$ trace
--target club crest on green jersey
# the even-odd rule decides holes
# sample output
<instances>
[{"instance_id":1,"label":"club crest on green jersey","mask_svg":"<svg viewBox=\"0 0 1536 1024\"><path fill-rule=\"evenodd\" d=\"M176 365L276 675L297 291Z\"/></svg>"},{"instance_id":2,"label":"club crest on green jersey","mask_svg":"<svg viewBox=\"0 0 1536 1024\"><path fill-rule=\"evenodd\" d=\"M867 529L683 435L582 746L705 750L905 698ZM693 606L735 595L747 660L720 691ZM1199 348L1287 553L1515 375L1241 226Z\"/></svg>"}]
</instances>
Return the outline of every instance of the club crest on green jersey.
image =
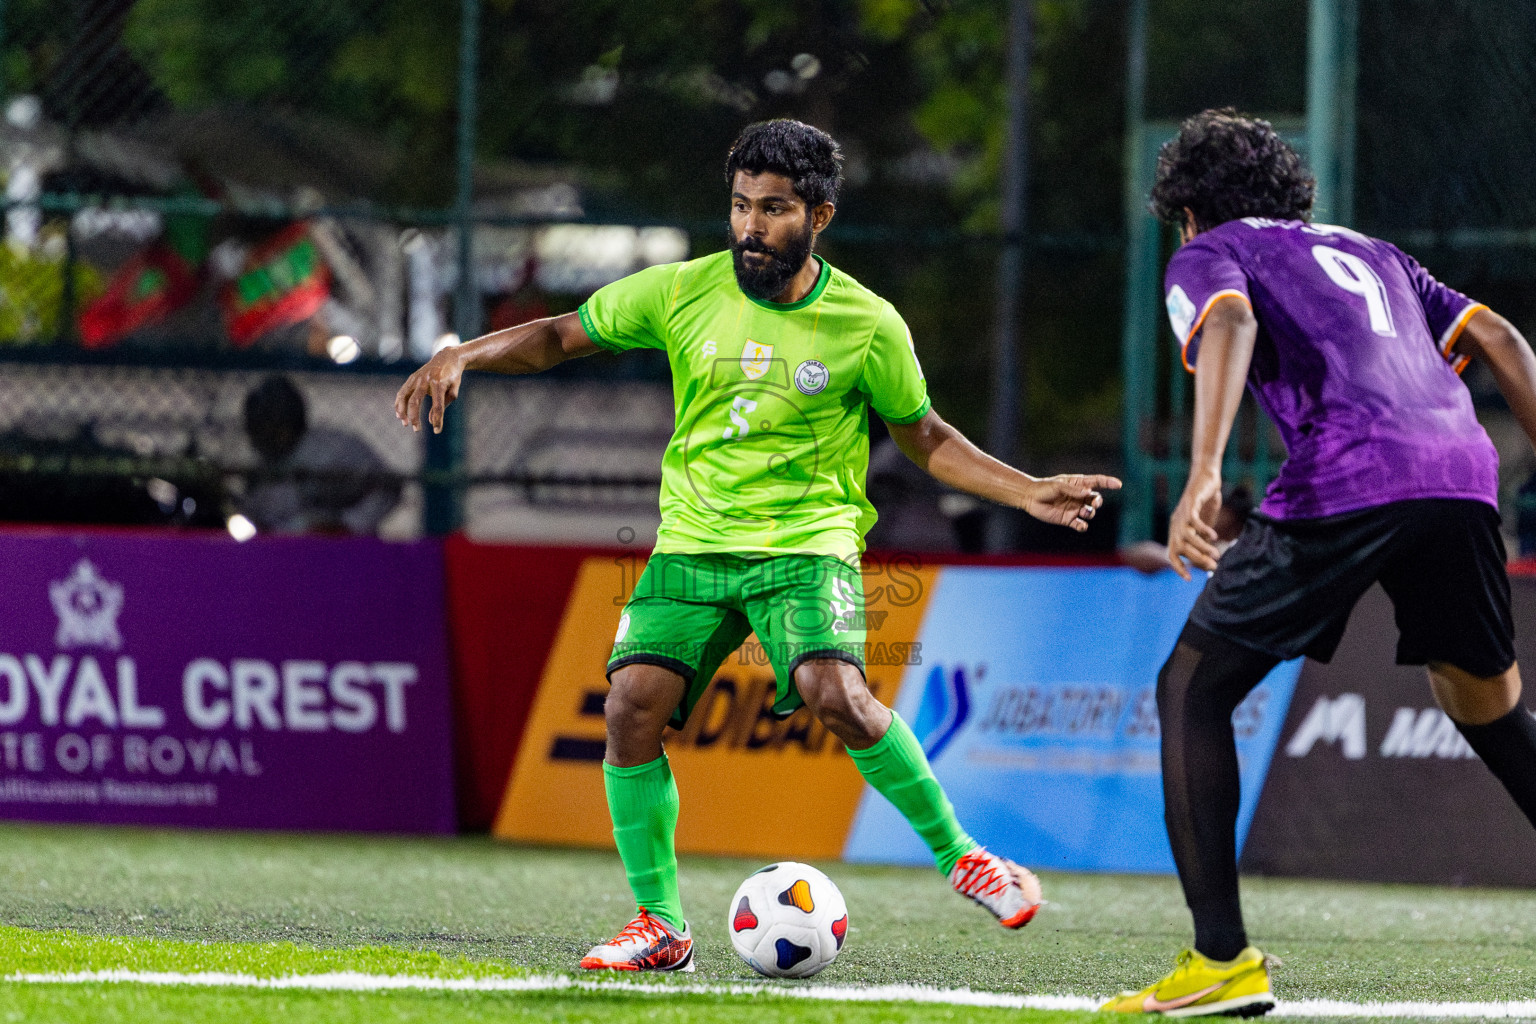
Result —
<instances>
[{"instance_id":1,"label":"club crest on green jersey","mask_svg":"<svg viewBox=\"0 0 1536 1024\"><path fill-rule=\"evenodd\" d=\"M771 362L773 350L773 345L764 345L748 339L744 347L741 357L741 364L743 372L748 379L755 380L762 378L767 372Z\"/></svg>"},{"instance_id":2,"label":"club crest on green jersey","mask_svg":"<svg viewBox=\"0 0 1536 1024\"><path fill-rule=\"evenodd\" d=\"M796 371L794 379L797 390L808 396L814 396L824 390L829 381L829 371L824 364L816 360L806 360L800 364Z\"/></svg>"}]
</instances>

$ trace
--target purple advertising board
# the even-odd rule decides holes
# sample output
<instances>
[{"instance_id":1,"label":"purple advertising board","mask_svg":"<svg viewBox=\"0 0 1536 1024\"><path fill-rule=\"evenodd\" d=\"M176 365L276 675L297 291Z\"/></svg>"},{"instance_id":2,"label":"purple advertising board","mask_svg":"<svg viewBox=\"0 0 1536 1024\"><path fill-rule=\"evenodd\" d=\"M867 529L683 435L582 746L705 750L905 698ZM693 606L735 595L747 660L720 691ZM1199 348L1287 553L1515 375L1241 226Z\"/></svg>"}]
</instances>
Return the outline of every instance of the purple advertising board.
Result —
<instances>
[{"instance_id":1,"label":"purple advertising board","mask_svg":"<svg viewBox=\"0 0 1536 1024\"><path fill-rule=\"evenodd\" d=\"M442 832L455 828L441 546L433 541L399 544L359 538L260 538L241 544L224 535L18 531L0 537L0 817L61 822L97 822L210 827Z\"/></svg>"}]
</instances>

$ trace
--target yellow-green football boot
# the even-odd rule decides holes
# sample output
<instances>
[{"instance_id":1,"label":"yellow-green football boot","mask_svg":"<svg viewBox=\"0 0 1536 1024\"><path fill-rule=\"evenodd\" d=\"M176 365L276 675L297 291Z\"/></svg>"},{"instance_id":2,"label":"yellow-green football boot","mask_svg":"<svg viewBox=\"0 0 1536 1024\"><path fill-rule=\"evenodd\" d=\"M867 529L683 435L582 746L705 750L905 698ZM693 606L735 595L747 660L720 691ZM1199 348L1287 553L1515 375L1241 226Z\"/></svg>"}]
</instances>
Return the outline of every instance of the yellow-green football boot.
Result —
<instances>
[{"instance_id":1,"label":"yellow-green football boot","mask_svg":"<svg viewBox=\"0 0 1536 1024\"><path fill-rule=\"evenodd\" d=\"M1193 950L1184 950L1178 957L1174 971L1162 980L1140 991L1126 991L1106 1002L1100 1011L1128 1013L1159 1013L1171 1017L1218 1015L1249 1017L1263 1015L1276 1005L1270 989L1266 956L1250 945L1231 961L1212 961Z\"/></svg>"}]
</instances>

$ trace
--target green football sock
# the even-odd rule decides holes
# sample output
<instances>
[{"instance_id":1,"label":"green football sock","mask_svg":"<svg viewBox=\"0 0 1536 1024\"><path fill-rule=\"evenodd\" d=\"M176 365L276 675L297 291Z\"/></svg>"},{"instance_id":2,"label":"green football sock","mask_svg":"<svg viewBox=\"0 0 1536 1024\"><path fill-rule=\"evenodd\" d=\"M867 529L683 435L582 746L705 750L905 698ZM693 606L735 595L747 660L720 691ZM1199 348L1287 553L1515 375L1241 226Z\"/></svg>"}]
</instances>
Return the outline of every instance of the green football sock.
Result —
<instances>
[{"instance_id":1,"label":"green football sock","mask_svg":"<svg viewBox=\"0 0 1536 1024\"><path fill-rule=\"evenodd\" d=\"M947 877L959 859L980 846L960 826L950 802L934 775L917 739L905 722L893 710L891 724L884 736L869 749L848 751L865 780L892 803L925 841L933 853L939 870Z\"/></svg>"},{"instance_id":2,"label":"green football sock","mask_svg":"<svg viewBox=\"0 0 1536 1024\"><path fill-rule=\"evenodd\" d=\"M678 929L685 927L678 885L674 835L679 813L679 794L667 758L665 754L655 760L639 766L619 767L603 762L605 787L616 845L638 906Z\"/></svg>"}]
</instances>

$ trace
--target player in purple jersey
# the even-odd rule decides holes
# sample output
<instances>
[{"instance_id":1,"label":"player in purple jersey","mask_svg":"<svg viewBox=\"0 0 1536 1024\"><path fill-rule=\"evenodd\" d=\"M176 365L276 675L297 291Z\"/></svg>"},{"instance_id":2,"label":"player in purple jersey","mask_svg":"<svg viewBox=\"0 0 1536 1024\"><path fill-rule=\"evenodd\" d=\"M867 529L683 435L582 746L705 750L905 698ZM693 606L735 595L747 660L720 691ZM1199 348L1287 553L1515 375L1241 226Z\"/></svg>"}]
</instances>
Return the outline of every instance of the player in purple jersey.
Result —
<instances>
[{"instance_id":1,"label":"player in purple jersey","mask_svg":"<svg viewBox=\"0 0 1536 1024\"><path fill-rule=\"evenodd\" d=\"M1196 384L1191 472L1169 525L1168 561L1187 580L1190 565L1212 574L1158 680L1166 825L1185 897L1195 922L1195 941L1170 975L1142 991L1121 993L1103 1009L1176 1015L1264 1013L1273 1006L1264 954L1248 945L1239 904L1235 835L1240 790L1231 712L1279 661L1302 655L1329 661L1357 598L1379 581L1395 605L1401 664L1425 664L1436 701L1536 825L1536 721L1522 704L1497 506L1497 457L1458 375L1472 359L1483 359L1527 435L1536 443L1536 355L1507 320L1440 283L1395 246L1343 228L1309 223L1315 182L1271 125L1227 109L1192 116L1160 154L1151 209L1180 228L1183 243L1166 270L1167 310ZM1231 549L1219 554L1212 525L1221 506L1221 460L1245 384L1282 434L1289 458Z\"/></svg>"}]
</instances>

